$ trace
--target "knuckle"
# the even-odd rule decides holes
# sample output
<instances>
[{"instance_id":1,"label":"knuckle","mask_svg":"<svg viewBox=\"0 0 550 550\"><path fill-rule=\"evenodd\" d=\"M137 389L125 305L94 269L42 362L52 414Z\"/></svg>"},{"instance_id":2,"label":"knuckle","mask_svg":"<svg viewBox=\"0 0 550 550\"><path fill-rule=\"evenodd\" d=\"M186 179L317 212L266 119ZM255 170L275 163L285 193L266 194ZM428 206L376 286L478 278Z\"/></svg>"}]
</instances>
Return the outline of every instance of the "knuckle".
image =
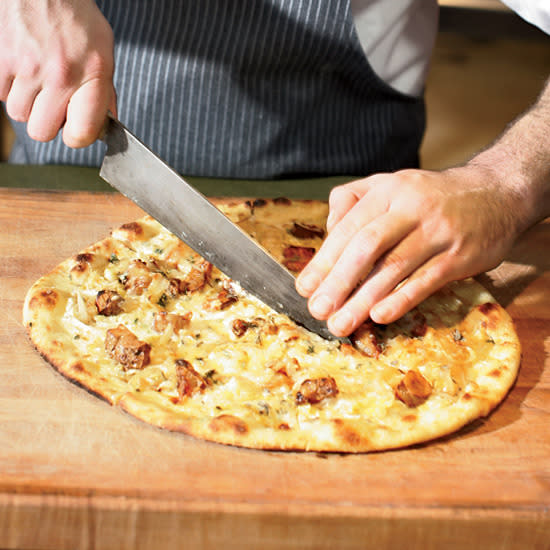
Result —
<instances>
[{"instance_id":1,"label":"knuckle","mask_svg":"<svg viewBox=\"0 0 550 550\"><path fill-rule=\"evenodd\" d=\"M354 250L360 262L364 262L373 257L379 257L382 252L382 235L380 230L375 227L369 227L357 232L354 241Z\"/></svg>"},{"instance_id":2,"label":"knuckle","mask_svg":"<svg viewBox=\"0 0 550 550\"><path fill-rule=\"evenodd\" d=\"M399 317L403 315L407 312L413 309L419 302L418 293L412 287L412 285L405 284L399 291L398 298L394 303L394 315L396 312Z\"/></svg>"},{"instance_id":3,"label":"knuckle","mask_svg":"<svg viewBox=\"0 0 550 550\"><path fill-rule=\"evenodd\" d=\"M353 246L350 248L349 257L349 261L352 269L357 270L359 267L370 263L370 260L372 256L372 248L369 243L369 241L365 239L360 237L356 237L353 242Z\"/></svg>"},{"instance_id":4,"label":"knuckle","mask_svg":"<svg viewBox=\"0 0 550 550\"><path fill-rule=\"evenodd\" d=\"M346 265L338 265L338 264L329 275L324 284L325 288L332 294L338 297L339 301L348 296L356 286L359 281L359 278L354 268L350 268Z\"/></svg>"},{"instance_id":5,"label":"knuckle","mask_svg":"<svg viewBox=\"0 0 550 550\"><path fill-rule=\"evenodd\" d=\"M445 261L438 261L433 264L427 269L422 274L419 281L420 288L427 292L433 292L438 288L444 285L448 281L452 263Z\"/></svg>"},{"instance_id":6,"label":"knuckle","mask_svg":"<svg viewBox=\"0 0 550 550\"><path fill-rule=\"evenodd\" d=\"M58 60L57 62L53 62L49 64L47 80L48 85L55 89L59 89L64 90L73 87L76 79L76 67L66 60Z\"/></svg>"},{"instance_id":7,"label":"knuckle","mask_svg":"<svg viewBox=\"0 0 550 550\"><path fill-rule=\"evenodd\" d=\"M40 74L41 70L41 64L38 58L29 54L27 54L22 57L19 67L17 71L17 75L19 78L30 79L34 79Z\"/></svg>"},{"instance_id":8,"label":"knuckle","mask_svg":"<svg viewBox=\"0 0 550 550\"><path fill-rule=\"evenodd\" d=\"M338 223L332 231L333 239L336 242L350 242L355 233L355 229L349 222L349 221L345 219Z\"/></svg>"},{"instance_id":9,"label":"knuckle","mask_svg":"<svg viewBox=\"0 0 550 550\"><path fill-rule=\"evenodd\" d=\"M385 268L387 268L389 272L396 276L403 273L408 272L409 263L408 259L399 253L393 252L387 256L385 263Z\"/></svg>"},{"instance_id":10,"label":"knuckle","mask_svg":"<svg viewBox=\"0 0 550 550\"><path fill-rule=\"evenodd\" d=\"M329 205L332 209L339 204L348 197L350 193L345 186L338 186L333 188L330 192L329 197Z\"/></svg>"},{"instance_id":11,"label":"knuckle","mask_svg":"<svg viewBox=\"0 0 550 550\"><path fill-rule=\"evenodd\" d=\"M457 265L455 264L463 263L466 259L466 254L464 244L461 240L459 240L453 244L455 245L449 247L446 252L446 256L447 260L450 264ZM443 269L443 265L439 268Z\"/></svg>"},{"instance_id":12,"label":"knuckle","mask_svg":"<svg viewBox=\"0 0 550 550\"><path fill-rule=\"evenodd\" d=\"M67 54L68 53L61 48L51 53L47 60L45 68L44 80L47 87L60 90L71 88L78 77L79 68L77 61Z\"/></svg>"},{"instance_id":13,"label":"knuckle","mask_svg":"<svg viewBox=\"0 0 550 550\"><path fill-rule=\"evenodd\" d=\"M452 280L457 280L480 272L483 269L477 269L477 263L476 258L466 254L462 251L455 249L450 249L447 254L435 268L437 269L436 276L444 283L448 282Z\"/></svg>"},{"instance_id":14,"label":"knuckle","mask_svg":"<svg viewBox=\"0 0 550 550\"><path fill-rule=\"evenodd\" d=\"M445 282L451 270L451 264L447 262L443 262L441 261L432 266L432 267L428 272L425 277L426 282L431 285L434 285L441 282Z\"/></svg>"},{"instance_id":15,"label":"knuckle","mask_svg":"<svg viewBox=\"0 0 550 550\"><path fill-rule=\"evenodd\" d=\"M96 49L90 52L87 58L85 66L86 80L97 78L100 79L107 79L112 76L114 64L111 56L105 54Z\"/></svg>"},{"instance_id":16,"label":"knuckle","mask_svg":"<svg viewBox=\"0 0 550 550\"><path fill-rule=\"evenodd\" d=\"M381 292L377 288L367 282L363 282L359 287L350 300L350 307L357 312L364 312L367 317L368 314L373 305L379 300Z\"/></svg>"},{"instance_id":17,"label":"knuckle","mask_svg":"<svg viewBox=\"0 0 550 550\"><path fill-rule=\"evenodd\" d=\"M439 261L431 266L422 273L415 285L405 285L404 290L410 292L412 299L417 301L413 304L413 308L422 299L429 296L442 287L449 281L453 279L452 272L452 262Z\"/></svg>"},{"instance_id":18,"label":"knuckle","mask_svg":"<svg viewBox=\"0 0 550 550\"><path fill-rule=\"evenodd\" d=\"M415 299L419 289L422 285L414 285L405 283L399 290L399 300L401 305L401 309L405 308L408 309L414 307L415 303Z\"/></svg>"},{"instance_id":19,"label":"knuckle","mask_svg":"<svg viewBox=\"0 0 550 550\"><path fill-rule=\"evenodd\" d=\"M111 78L113 71L113 63L99 52L93 49L87 56L85 60L71 59L63 55L58 55L51 59L48 65L46 80L49 86L55 89L75 91L82 83L93 80L107 81Z\"/></svg>"}]
</instances>

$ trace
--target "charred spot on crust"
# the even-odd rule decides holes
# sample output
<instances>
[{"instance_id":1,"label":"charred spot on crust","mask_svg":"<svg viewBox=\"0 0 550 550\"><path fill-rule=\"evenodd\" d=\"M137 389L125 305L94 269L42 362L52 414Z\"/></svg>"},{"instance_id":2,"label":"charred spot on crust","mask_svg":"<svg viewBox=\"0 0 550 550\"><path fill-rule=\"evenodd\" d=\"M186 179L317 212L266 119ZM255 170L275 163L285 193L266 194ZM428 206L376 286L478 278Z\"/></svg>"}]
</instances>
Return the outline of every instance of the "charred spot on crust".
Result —
<instances>
[{"instance_id":1,"label":"charred spot on crust","mask_svg":"<svg viewBox=\"0 0 550 550\"><path fill-rule=\"evenodd\" d=\"M80 253L75 256L75 261L79 263L85 262L90 263L93 261L93 254L89 253Z\"/></svg>"},{"instance_id":2,"label":"charred spot on crust","mask_svg":"<svg viewBox=\"0 0 550 550\"><path fill-rule=\"evenodd\" d=\"M47 290L41 291L40 296L42 298L44 305L48 306L49 307L54 308L57 303L59 297L58 293L54 290L51 289Z\"/></svg>"},{"instance_id":3,"label":"charred spot on crust","mask_svg":"<svg viewBox=\"0 0 550 550\"><path fill-rule=\"evenodd\" d=\"M262 207L266 205L267 204L267 200L263 199L255 199L253 200L248 200L247 199L246 204L250 209L251 213L253 213L255 208Z\"/></svg>"},{"instance_id":4,"label":"charred spot on crust","mask_svg":"<svg viewBox=\"0 0 550 550\"><path fill-rule=\"evenodd\" d=\"M71 272L77 273L81 273L87 270L89 266L92 262L94 257L92 253L81 253L76 255L74 259L75 265L71 268Z\"/></svg>"},{"instance_id":5,"label":"charred spot on crust","mask_svg":"<svg viewBox=\"0 0 550 550\"><path fill-rule=\"evenodd\" d=\"M71 370L76 371L74 372L82 373L86 372L86 370L82 363L83 362L77 361L70 366Z\"/></svg>"},{"instance_id":6,"label":"charred spot on crust","mask_svg":"<svg viewBox=\"0 0 550 550\"><path fill-rule=\"evenodd\" d=\"M333 420L333 425L334 423L336 433L340 439L353 446L360 444L362 440L361 436L354 430L344 421L338 418Z\"/></svg>"},{"instance_id":7,"label":"charred spot on crust","mask_svg":"<svg viewBox=\"0 0 550 550\"><path fill-rule=\"evenodd\" d=\"M488 302L478 306L479 311L485 315L487 315L498 308L497 304L493 302Z\"/></svg>"},{"instance_id":8,"label":"charred spot on crust","mask_svg":"<svg viewBox=\"0 0 550 550\"><path fill-rule=\"evenodd\" d=\"M285 197L278 197L273 199L273 203L275 204L282 205L291 205L291 201L289 198Z\"/></svg>"},{"instance_id":9,"label":"charred spot on crust","mask_svg":"<svg viewBox=\"0 0 550 550\"><path fill-rule=\"evenodd\" d=\"M241 419L232 415L228 414L222 414L212 419L209 425L211 430L215 432L232 430L236 435L245 435L248 431L248 427L246 423Z\"/></svg>"},{"instance_id":10,"label":"charred spot on crust","mask_svg":"<svg viewBox=\"0 0 550 550\"><path fill-rule=\"evenodd\" d=\"M487 317L487 320L481 323L483 327L492 329L496 328L499 318L498 311L500 306L493 302L487 302L477 307L480 313Z\"/></svg>"},{"instance_id":11,"label":"charred spot on crust","mask_svg":"<svg viewBox=\"0 0 550 550\"><path fill-rule=\"evenodd\" d=\"M123 230L129 233L134 235L136 237L140 237L143 235L144 231L142 225L135 221L133 222L126 223L121 226L120 225L120 230Z\"/></svg>"},{"instance_id":12,"label":"charred spot on crust","mask_svg":"<svg viewBox=\"0 0 550 550\"><path fill-rule=\"evenodd\" d=\"M31 309L44 307L47 309L52 309L52 310L56 307L59 297L58 293L52 289L45 289L34 295L31 299L29 305Z\"/></svg>"}]
</instances>

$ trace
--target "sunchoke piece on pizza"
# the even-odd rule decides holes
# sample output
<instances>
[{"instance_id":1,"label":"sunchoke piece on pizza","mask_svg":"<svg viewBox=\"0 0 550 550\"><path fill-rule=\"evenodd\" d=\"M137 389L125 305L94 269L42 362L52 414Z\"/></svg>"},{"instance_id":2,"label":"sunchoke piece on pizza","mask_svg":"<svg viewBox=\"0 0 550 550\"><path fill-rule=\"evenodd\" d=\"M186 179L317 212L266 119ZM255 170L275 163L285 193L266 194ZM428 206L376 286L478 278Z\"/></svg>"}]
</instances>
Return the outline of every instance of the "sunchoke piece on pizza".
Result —
<instances>
[{"instance_id":1,"label":"sunchoke piece on pizza","mask_svg":"<svg viewBox=\"0 0 550 550\"><path fill-rule=\"evenodd\" d=\"M482 286L472 279L447 285L395 323L385 326L366 321L352 337L353 345L324 340L270 309L186 246L148 216L115 229L110 236L75 255L38 280L29 291L24 304L24 323L37 350L64 376L147 423L219 443L262 449L362 452L406 446L446 435L487 414L505 398L517 375L520 361L520 345L510 317ZM277 199L221 203L219 207L291 271L300 271L322 243L328 207L325 202Z\"/></svg>"}]
</instances>

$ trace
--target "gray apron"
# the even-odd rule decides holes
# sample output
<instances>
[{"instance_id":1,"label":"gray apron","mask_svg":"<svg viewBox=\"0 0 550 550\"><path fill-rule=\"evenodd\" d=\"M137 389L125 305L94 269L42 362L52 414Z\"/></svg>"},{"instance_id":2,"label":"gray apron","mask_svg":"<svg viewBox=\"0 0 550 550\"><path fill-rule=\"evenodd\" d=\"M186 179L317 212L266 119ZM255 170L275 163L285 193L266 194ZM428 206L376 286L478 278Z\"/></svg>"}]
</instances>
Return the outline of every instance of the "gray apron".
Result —
<instances>
[{"instance_id":1,"label":"gray apron","mask_svg":"<svg viewBox=\"0 0 550 550\"><path fill-rule=\"evenodd\" d=\"M404 95L390 88L372 71L356 34L348 0L97 0L97 4L113 27L115 38L115 81L120 120L179 172L189 175L233 178L274 178L342 174L359 175L417 166L419 145L425 128L424 100ZM96 166L102 161L103 146L100 142L79 151L64 147L60 136L46 145L27 138L24 124L15 124L17 138L10 161L37 164L51 163Z\"/></svg>"}]
</instances>

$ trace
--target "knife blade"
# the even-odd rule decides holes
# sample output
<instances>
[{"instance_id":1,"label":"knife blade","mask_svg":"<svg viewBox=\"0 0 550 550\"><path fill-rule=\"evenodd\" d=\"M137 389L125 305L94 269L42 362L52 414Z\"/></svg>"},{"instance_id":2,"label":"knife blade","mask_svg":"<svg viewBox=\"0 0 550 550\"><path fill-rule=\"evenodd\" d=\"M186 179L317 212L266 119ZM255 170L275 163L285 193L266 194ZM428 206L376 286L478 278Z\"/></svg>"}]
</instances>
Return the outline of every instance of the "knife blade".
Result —
<instances>
[{"instance_id":1,"label":"knife blade","mask_svg":"<svg viewBox=\"0 0 550 550\"><path fill-rule=\"evenodd\" d=\"M294 276L217 208L203 195L188 183L136 137L118 120L109 115L101 139L106 143L107 149L100 171L102 178L158 221L168 230L245 289L276 311L287 315L297 323L327 339L347 340L335 336L328 330L326 323L313 318L307 309L307 299L296 293Z\"/></svg>"}]
</instances>

